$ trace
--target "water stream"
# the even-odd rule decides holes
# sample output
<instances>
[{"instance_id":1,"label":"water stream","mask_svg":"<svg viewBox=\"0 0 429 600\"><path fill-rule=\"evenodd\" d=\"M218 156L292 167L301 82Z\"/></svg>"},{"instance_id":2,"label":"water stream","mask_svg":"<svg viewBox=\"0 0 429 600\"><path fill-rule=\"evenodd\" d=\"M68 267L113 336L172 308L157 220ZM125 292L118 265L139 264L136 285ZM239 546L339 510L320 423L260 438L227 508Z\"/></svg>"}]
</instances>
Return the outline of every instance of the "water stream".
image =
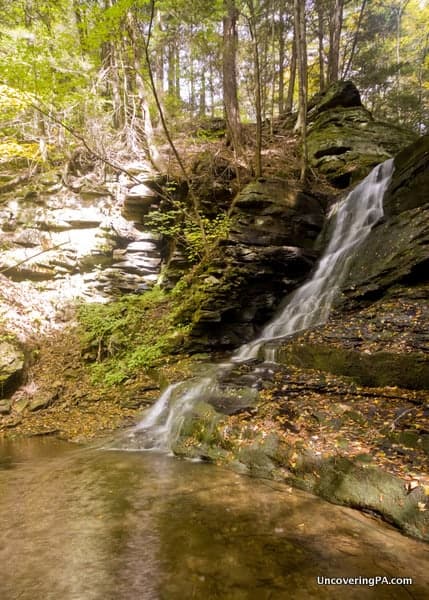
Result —
<instances>
[{"instance_id":1,"label":"water stream","mask_svg":"<svg viewBox=\"0 0 429 600\"><path fill-rule=\"evenodd\" d=\"M343 507L331 505L315 497L275 482L251 479L211 465L173 459L162 453L101 451L96 449L72 447L53 439L32 438L15 442L0 442L0 599L6 600L296 600L312 598L329 599L424 599L428 597L429 545L405 537L387 525ZM360 577L368 577L368 583L354 586L318 584L318 577ZM413 578L413 583L375 585L375 577Z\"/></svg>"},{"instance_id":2,"label":"water stream","mask_svg":"<svg viewBox=\"0 0 429 600\"><path fill-rule=\"evenodd\" d=\"M145 449L169 450L180 433L180 428L186 415L198 401L215 397L225 393L220 387L221 380L238 363L254 359L265 349L265 362L275 362L276 347L272 343L303 330L325 322L347 274L356 248L364 241L372 228L383 216L383 197L393 171L393 158L376 167L348 196L333 207L330 216L330 240L310 279L296 290L285 300L284 307L264 329L257 339L240 347L233 355L229 362L214 367L207 365L208 375L169 386L142 420L122 442L122 447Z\"/></svg>"}]
</instances>

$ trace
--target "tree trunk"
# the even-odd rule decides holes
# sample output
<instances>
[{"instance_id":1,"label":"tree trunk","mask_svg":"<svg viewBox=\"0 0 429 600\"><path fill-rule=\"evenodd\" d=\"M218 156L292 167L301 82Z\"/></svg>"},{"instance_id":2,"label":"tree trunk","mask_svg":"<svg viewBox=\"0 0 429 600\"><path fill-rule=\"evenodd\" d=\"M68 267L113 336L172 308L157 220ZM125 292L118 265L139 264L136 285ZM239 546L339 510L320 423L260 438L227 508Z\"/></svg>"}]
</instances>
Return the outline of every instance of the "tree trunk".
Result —
<instances>
[{"instance_id":1,"label":"tree trunk","mask_svg":"<svg viewBox=\"0 0 429 600\"><path fill-rule=\"evenodd\" d=\"M206 86L205 73L203 68L201 71L200 79L199 100L199 115L200 117L204 117L206 113Z\"/></svg>"},{"instance_id":2,"label":"tree trunk","mask_svg":"<svg viewBox=\"0 0 429 600\"><path fill-rule=\"evenodd\" d=\"M301 173L300 177L301 181L305 180L307 169L307 152L306 129L307 101L307 57L306 36L305 7L301 0L294 0L294 12L297 58L299 82L299 101L297 122L295 128L301 135L302 154L301 159Z\"/></svg>"},{"instance_id":3,"label":"tree trunk","mask_svg":"<svg viewBox=\"0 0 429 600\"><path fill-rule=\"evenodd\" d=\"M215 115L215 98L214 79L213 64L212 57L209 57L209 84L210 106L210 114L213 119Z\"/></svg>"},{"instance_id":4,"label":"tree trunk","mask_svg":"<svg viewBox=\"0 0 429 600\"><path fill-rule=\"evenodd\" d=\"M101 61L103 69L106 74L106 86L108 95L111 96L113 110L112 119L112 124L114 129L119 130L123 124L123 110L120 83L120 79L118 71L118 66L116 61L114 44L111 42L104 42L101 47Z\"/></svg>"},{"instance_id":5,"label":"tree trunk","mask_svg":"<svg viewBox=\"0 0 429 600\"><path fill-rule=\"evenodd\" d=\"M170 98L175 98L175 54L174 43L173 39L169 39L167 53L168 68L167 71L167 88L168 94Z\"/></svg>"},{"instance_id":6,"label":"tree trunk","mask_svg":"<svg viewBox=\"0 0 429 600\"><path fill-rule=\"evenodd\" d=\"M136 25L131 10L127 15L127 29L131 44L136 90L139 105L138 107L141 114L145 139L147 156L156 169L162 171L164 167L158 150L154 141L154 136L148 101L147 100L145 86L142 74L141 55L141 49L137 42L137 38Z\"/></svg>"},{"instance_id":7,"label":"tree trunk","mask_svg":"<svg viewBox=\"0 0 429 600\"><path fill-rule=\"evenodd\" d=\"M181 98L181 94L180 71L180 46L179 41L176 37L175 44L174 64L175 80L175 98L178 104L180 104Z\"/></svg>"},{"instance_id":8,"label":"tree trunk","mask_svg":"<svg viewBox=\"0 0 429 600\"><path fill-rule=\"evenodd\" d=\"M316 4L317 12L317 21L318 49L319 71L319 87L321 93L325 90L325 71L324 38L324 8L322 4L323 0L317 0Z\"/></svg>"},{"instance_id":9,"label":"tree trunk","mask_svg":"<svg viewBox=\"0 0 429 600\"><path fill-rule=\"evenodd\" d=\"M237 49L237 24L238 12L235 4L235 0L224 0L224 6L226 13L223 19L223 97L228 134L231 142L236 153L240 152L242 137L242 131L239 110L237 84L236 55Z\"/></svg>"},{"instance_id":10,"label":"tree trunk","mask_svg":"<svg viewBox=\"0 0 429 600\"><path fill-rule=\"evenodd\" d=\"M399 95L400 97L401 83L401 58L400 51L401 31L401 27L402 17L409 0L401 0L396 10L396 64L397 68L396 73L396 91L397 99L396 106L397 116L398 120L401 120L401 109Z\"/></svg>"},{"instance_id":11,"label":"tree trunk","mask_svg":"<svg viewBox=\"0 0 429 600\"><path fill-rule=\"evenodd\" d=\"M367 2L367 0L363 0L361 6L360 10L357 24L353 39L352 45L347 63L343 71L342 78L345 79L349 76L349 73L351 69L357 46L358 39L362 22L363 17Z\"/></svg>"},{"instance_id":12,"label":"tree trunk","mask_svg":"<svg viewBox=\"0 0 429 600\"><path fill-rule=\"evenodd\" d=\"M259 42L256 29L256 16L254 4L254 0L247 0L250 15L249 22L249 27L253 46L254 70L255 107L256 111L256 138L255 161L255 177L262 177L262 106L261 83L260 55L259 50Z\"/></svg>"},{"instance_id":13,"label":"tree trunk","mask_svg":"<svg viewBox=\"0 0 429 600\"><path fill-rule=\"evenodd\" d=\"M284 15L281 11L280 14L278 36L279 51L278 68L279 75L278 82L278 108L279 114L282 114L284 110L284 105L285 101L284 96L284 76L285 54L285 30Z\"/></svg>"},{"instance_id":14,"label":"tree trunk","mask_svg":"<svg viewBox=\"0 0 429 600\"><path fill-rule=\"evenodd\" d=\"M290 62L290 70L287 96L285 108L287 112L292 112L293 106L293 101L295 85L297 65L297 42L296 29L294 28L291 57Z\"/></svg>"},{"instance_id":15,"label":"tree trunk","mask_svg":"<svg viewBox=\"0 0 429 600\"><path fill-rule=\"evenodd\" d=\"M339 67L340 45L341 34L343 18L343 12L344 0L331 0L330 11L329 36L328 72L328 84L338 81L339 75Z\"/></svg>"},{"instance_id":16,"label":"tree trunk","mask_svg":"<svg viewBox=\"0 0 429 600\"><path fill-rule=\"evenodd\" d=\"M164 43L163 34L164 28L162 20L162 15L161 10L157 9L155 18L156 24L156 31L158 36L156 47L156 56L155 69L157 89L158 94L161 99L163 97L164 89Z\"/></svg>"}]
</instances>

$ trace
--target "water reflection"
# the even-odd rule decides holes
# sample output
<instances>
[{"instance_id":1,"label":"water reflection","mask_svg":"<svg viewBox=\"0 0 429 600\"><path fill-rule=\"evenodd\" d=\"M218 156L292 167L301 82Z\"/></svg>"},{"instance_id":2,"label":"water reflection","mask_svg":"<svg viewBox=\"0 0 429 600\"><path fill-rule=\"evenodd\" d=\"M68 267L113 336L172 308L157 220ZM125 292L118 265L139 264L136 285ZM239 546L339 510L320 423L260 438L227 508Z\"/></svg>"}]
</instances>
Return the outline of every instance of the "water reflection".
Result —
<instances>
[{"instance_id":1,"label":"water reflection","mask_svg":"<svg viewBox=\"0 0 429 600\"><path fill-rule=\"evenodd\" d=\"M353 511L327 504L309 495L291 490L279 484L253 480L204 464L193 464L150 453L106 452L72 448L50 440L34 440L0 447L0 477L0 598L6 600L185 600L190 599L255 600L291 598L369 598L426 598L429 590L427 570L429 548ZM414 586L345 587L317 586L317 575L334 576L406 576L415 578Z\"/></svg>"}]
</instances>

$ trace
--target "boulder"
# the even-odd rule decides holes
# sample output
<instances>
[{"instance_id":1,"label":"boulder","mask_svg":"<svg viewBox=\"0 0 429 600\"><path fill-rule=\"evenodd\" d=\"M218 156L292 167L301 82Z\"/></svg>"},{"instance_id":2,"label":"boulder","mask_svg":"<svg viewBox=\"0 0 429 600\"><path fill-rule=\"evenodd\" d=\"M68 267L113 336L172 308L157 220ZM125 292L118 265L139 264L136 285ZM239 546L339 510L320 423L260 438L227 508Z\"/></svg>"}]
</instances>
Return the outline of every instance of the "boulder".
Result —
<instances>
[{"instance_id":1,"label":"boulder","mask_svg":"<svg viewBox=\"0 0 429 600\"><path fill-rule=\"evenodd\" d=\"M25 360L24 354L20 347L15 342L8 340L2 340L0 343L0 388L1 398L3 398L12 392L21 383L24 368Z\"/></svg>"},{"instance_id":2,"label":"boulder","mask_svg":"<svg viewBox=\"0 0 429 600\"><path fill-rule=\"evenodd\" d=\"M313 120L323 112L339 107L346 108L361 107L362 103L359 91L353 83L352 81L339 81L334 83L324 92L317 94L309 101L308 110L308 119Z\"/></svg>"}]
</instances>

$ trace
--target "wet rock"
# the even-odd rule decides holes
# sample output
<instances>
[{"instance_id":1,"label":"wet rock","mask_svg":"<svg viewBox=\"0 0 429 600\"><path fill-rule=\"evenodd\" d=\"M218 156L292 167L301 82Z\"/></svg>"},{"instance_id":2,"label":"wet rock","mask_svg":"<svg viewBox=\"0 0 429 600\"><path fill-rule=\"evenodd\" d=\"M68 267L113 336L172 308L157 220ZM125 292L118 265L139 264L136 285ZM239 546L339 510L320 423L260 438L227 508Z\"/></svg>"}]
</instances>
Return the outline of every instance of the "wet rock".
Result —
<instances>
[{"instance_id":1,"label":"wet rock","mask_svg":"<svg viewBox=\"0 0 429 600\"><path fill-rule=\"evenodd\" d=\"M413 144L405 149L396 156L394 161L395 169L391 182L386 192L384 199L384 210L387 218L395 216L407 211L423 207L429 203L429 134L420 138Z\"/></svg>"},{"instance_id":2,"label":"wet rock","mask_svg":"<svg viewBox=\"0 0 429 600\"><path fill-rule=\"evenodd\" d=\"M175 439L172 445L172 449L175 454L185 456L191 458L201 458L212 461L218 460L226 454L219 444L221 439L217 427L221 417L214 409L211 405L202 401L195 404L192 408L183 418L180 429L180 436L178 431L176 432Z\"/></svg>"},{"instance_id":3,"label":"wet rock","mask_svg":"<svg viewBox=\"0 0 429 600\"><path fill-rule=\"evenodd\" d=\"M343 292L350 306L359 298L380 296L386 289L396 283L410 278L415 283L424 280L427 267L428 255L427 247L429 242L429 203L427 209L423 211L419 208L404 212L378 225L372 230L365 243L358 251L351 262L350 273L344 285Z\"/></svg>"},{"instance_id":4,"label":"wet rock","mask_svg":"<svg viewBox=\"0 0 429 600\"><path fill-rule=\"evenodd\" d=\"M428 193L429 177L429 136L425 136L395 157L395 170L384 198L385 220L372 230L363 246L359 248L351 264L349 275L344 286L344 294L349 301L364 297L380 295L389 287L396 283L409 280L414 285L427 280L427 266L429 258L427 249L429 242L429 197Z\"/></svg>"},{"instance_id":5,"label":"wet rock","mask_svg":"<svg viewBox=\"0 0 429 600\"><path fill-rule=\"evenodd\" d=\"M429 284L425 283L416 284L412 286L396 285L378 300L361 299L355 298L352 304L347 299L331 316L327 324L316 329L298 334L290 342L278 345L276 353L277 359L285 363L348 376L362 385L373 386L399 386L409 389L429 389L429 336L426 331L429 320Z\"/></svg>"},{"instance_id":6,"label":"wet rock","mask_svg":"<svg viewBox=\"0 0 429 600\"><path fill-rule=\"evenodd\" d=\"M296 473L292 480L294 484L303 489L312 491L331 502L375 511L410 535L428 540L429 515L428 511L420 511L419 502L424 507L427 499L422 488L417 488L412 494L408 494L402 481L398 478L377 468L359 465L343 457L331 458L327 460L316 457L310 453L303 453L299 458Z\"/></svg>"},{"instance_id":7,"label":"wet rock","mask_svg":"<svg viewBox=\"0 0 429 600\"><path fill-rule=\"evenodd\" d=\"M332 373L338 375L345 375L362 385L373 387L394 386L409 389L429 389L429 359L426 353L417 353L369 352L371 351L361 352L329 344L324 345L315 343L308 344L298 342L289 344L277 353L277 359L282 362L305 368L311 368Z\"/></svg>"},{"instance_id":8,"label":"wet rock","mask_svg":"<svg viewBox=\"0 0 429 600\"><path fill-rule=\"evenodd\" d=\"M315 250L315 240L324 223L324 209L323 202L311 194L293 188L285 181L278 178L254 182L245 187L236 199L231 217L232 221L228 238L220 243L219 247L193 283L192 290L186 293L178 318L192 323L191 342L193 349L222 348L235 347L254 337L260 326L271 317L280 300L303 280L312 268L319 252Z\"/></svg>"}]
</instances>

